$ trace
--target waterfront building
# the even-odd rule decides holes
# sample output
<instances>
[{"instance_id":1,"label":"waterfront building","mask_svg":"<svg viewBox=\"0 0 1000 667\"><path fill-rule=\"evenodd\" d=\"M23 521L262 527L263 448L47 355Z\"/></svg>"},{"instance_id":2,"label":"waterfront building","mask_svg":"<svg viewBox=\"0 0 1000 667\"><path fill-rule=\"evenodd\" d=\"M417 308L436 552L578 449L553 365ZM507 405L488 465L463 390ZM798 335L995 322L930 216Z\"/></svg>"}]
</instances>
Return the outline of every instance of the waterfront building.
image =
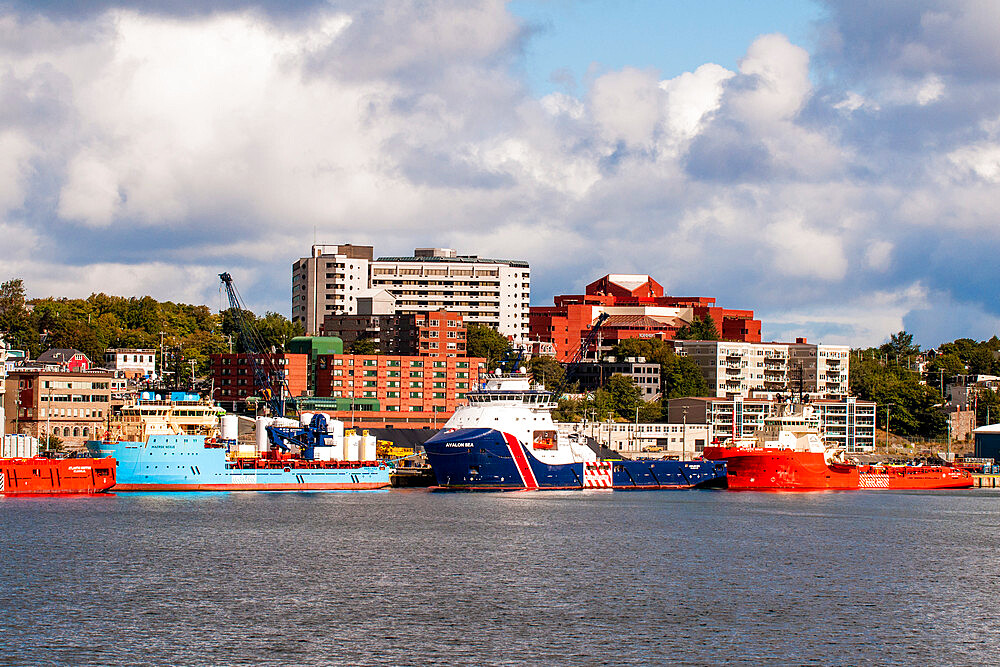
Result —
<instances>
[{"instance_id":1,"label":"waterfront building","mask_svg":"<svg viewBox=\"0 0 1000 667\"><path fill-rule=\"evenodd\" d=\"M101 435L110 406L115 374L102 370L88 370L76 372L38 368L19 368L8 374L7 391L4 400L7 433L25 434L43 440L50 434L61 439L66 449L81 449L85 441Z\"/></svg>"},{"instance_id":2,"label":"waterfront building","mask_svg":"<svg viewBox=\"0 0 1000 667\"><path fill-rule=\"evenodd\" d=\"M300 410L327 412L350 427L398 426L403 427L439 427L445 423L470 390L476 388L485 367L485 358L450 357L440 353L436 355L320 355L317 362L315 396L301 403Z\"/></svg>"},{"instance_id":3,"label":"waterfront building","mask_svg":"<svg viewBox=\"0 0 1000 667\"><path fill-rule=\"evenodd\" d=\"M765 417L776 413L784 403L770 398L730 397L694 397L668 400L668 421L706 424L709 428L709 442L722 442L728 438L741 437L752 437L757 430L763 427ZM847 453L874 451L876 406L874 402L858 400L854 396L841 399L816 399L809 402L819 418L822 435L827 444L843 449Z\"/></svg>"},{"instance_id":4,"label":"waterfront building","mask_svg":"<svg viewBox=\"0 0 1000 667\"><path fill-rule=\"evenodd\" d=\"M0 336L0 437L6 433L5 410L5 403L7 368L7 361L8 347L2 336Z\"/></svg>"},{"instance_id":5,"label":"waterfront building","mask_svg":"<svg viewBox=\"0 0 1000 667\"><path fill-rule=\"evenodd\" d=\"M156 362L155 349L108 348L105 353L104 360L105 368L114 371L118 371L129 377L143 377L152 378L156 376Z\"/></svg>"},{"instance_id":6,"label":"waterfront building","mask_svg":"<svg viewBox=\"0 0 1000 667\"><path fill-rule=\"evenodd\" d=\"M254 368L252 363L245 354L235 353L211 354L212 399L231 412L246 412L253 409L253 398L261 399L263 388L255 386ZM293 398L305 394L309 388L309 371L310 353L297 353L281 352L264 355L281 371L288 386L287 395L280 381L275 383L268 389L275 395L282 395L286 398Z\"/></svg>"},{"instance_id":7,"label":"waterfront building","mask_svg":"<svg viewBox=\"0 0 1000 667\"><path fill-rule=\"evenodd\" d=\"M672 341L677 331L699 319L713 318L722 339L739 341L760 341L761 322L753 318L753 310L734 310L717 307L713 297L681 297L665 296L663 286L646 274L608 274L587 286L583 295L561 295L554 298L554 306L531 307L529 319L530 340L550 342L555 346L556 358L561 361L572 361L600 314L609 315L598 330L597 356L607 352L620 341L632 338L654 338Z\"/></svg>"},{"instance_id":8,"label":"waterfront building","mask_svg":"<svg viewBox=\"0 0 1000 667\"><path fill-rule=\"evenodd\" d=\"M373 258L373 248L369 246L337 245L313 245L310 257L300 259L292 265L292 321L302 325L307 335L317 335L323 327L328 315L423 314L443 309L462 315L464 322L486 324L519 343L527 338L530 295L530 269L526 261L482 258L474 255L458 255L455 250L442 248L416 248L413 256Z\"/></svg>"},{"instance_id":9,"label":"waterfront building","mask_svg":"<svg viewBox=\"0 0 1000 667\"><path fill-rule=\"evenodd\" d=\"M599 362L585 362L577 364L573 369L572 381L579 382L580 391L594 391L604 386L613 374L620 374L633 379L640 390L640 396L643 401L649 402L659 399L661 395L661 383L660 364L647 361L644 357L628 358L620 361L613 357L609 357Z\"/></svg>"},{"instance_id":10,"label":"waterfront building","mask_svg":"<svg viewBox=\"0 0 1000 667\"><path fill-rule=\"evenodd\" d=\"M703 451L710 442L708 425L695 423L659 423L603 422L588 421L575 423L558 423L557 427L561 435L576 433L592 438L605 447L632 456L639 455L655 457L664 456L678 457L682 460L688 460Z\"/></svg>"},{"instance_id":11,"label":"waterfront building","mask_svg":"<svg viewBox=\"0 0 1000 667\"><path fill-rule=\"evenodd\" d=\"M796 343L758 343L723 341L703 341L675 340L673 346L676 354L687 357L698 365L711 392L717 397L789 397L843 399L849 394L849 346L808 344L805 338L799 338Z\"/></svg>"}]
</instances>

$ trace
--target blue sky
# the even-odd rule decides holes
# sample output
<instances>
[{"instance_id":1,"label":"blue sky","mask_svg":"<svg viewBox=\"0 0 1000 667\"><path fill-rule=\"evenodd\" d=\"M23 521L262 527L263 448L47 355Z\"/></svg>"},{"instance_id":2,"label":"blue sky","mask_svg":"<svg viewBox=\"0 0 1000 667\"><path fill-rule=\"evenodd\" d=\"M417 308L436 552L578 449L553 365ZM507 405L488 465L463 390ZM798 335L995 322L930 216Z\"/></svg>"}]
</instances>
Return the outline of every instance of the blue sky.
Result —
<instances>
[{"instance_id":1,"label":"blue sky","mask_svg":"<svg viewBox=\"0 0 1000 667\"><path fill-rule=\"evenodd\" d=\"M379 255L403 255L418 247L445 246L467 254L528 260L532 268L532 304L545 305L607 273L649 273L675 295L716 296L719 306L756 310L767 339L872 345L905 328L925 347L966 336L984 340L1000 331L1000 301L994 267L1000 244L1000 4L977 0L647 1L337 0L183 2L179 0L7 0L0 9L0 280L23 277L30 296L85 296L98 292L219 305L218 272L230 271L251 308L290 314L290 266L313 242L374 244Z\"/></svg>"},{"instance_id":2,"label":"blue sky","mask_svg":"<svg viewBox=\"0 0 1000 667\"><path fill-rule=\"evenodd\" d=\"M655 68L667 79L712 61L733 70L752 42L760 35L777 32L785 34L794 43L806 46L814 40L813 23L825 13L822 7L807 0L702 0L695 2L668 0L657 2L638 0L515 0L508 5L511 12L529 22L534 30L525 47L524 75L535 95L566 90L566 80L560 73L569 72L574 85L579 88L593 65L600 72L626 67Z\"/></svg>"}]
</instances>

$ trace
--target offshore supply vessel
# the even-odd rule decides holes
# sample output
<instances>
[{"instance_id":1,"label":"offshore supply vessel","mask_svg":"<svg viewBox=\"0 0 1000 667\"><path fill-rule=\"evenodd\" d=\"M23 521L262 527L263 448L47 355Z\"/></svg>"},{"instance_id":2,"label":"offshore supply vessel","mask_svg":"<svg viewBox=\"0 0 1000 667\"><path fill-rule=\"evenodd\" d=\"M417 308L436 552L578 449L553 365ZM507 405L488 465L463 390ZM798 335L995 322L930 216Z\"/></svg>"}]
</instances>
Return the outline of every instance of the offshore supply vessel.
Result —
<instances>
[{"instance_id":1,"label":"offshore supply vessel","mask_svg":"<svg viewBox=\"0 0 1000 667\"><path fill-rule=\"evenodd\" d=\"M897 490L970 488L975 483L971 473L955 466L941 465L854 464L844 460L842 451L827 447L821 438L819 419L808 405L797 412L787 405L782 413L765 418L763 428L759 429L752 440L735 440L720 446L705 447L704 458L727 461L727 488L734 490L824 490L881 489Z\"/></svg>"},{"instance_id":2,"label":"offshore supply vessel","mask_svg":"<svg viewBox=\"0 0 1000 667\"><path fill-rule=\"evenodd\" d=\"M39 456L25 458L0 458L0 495L30 495L93 494L106 492L116 484L116 461L112 458L74 458L56 459Z\"/></svg>"},{"instance_id":3,"label":"offshore supply vessel","mask_svg":"<svg viewBox=\"0 0 1000 667\"><path fill-rule=\"evenodd\" d=\"M376 459L374 438L344 432L342 423L327 419L326 415L305 413L300 420L261 417L254 421L255 432L250 444L239 444L238 417L226 414L219 407L192 394L167 400L141 399L122 408L120 413L110 417L108 432L103 440L86 442L92 455L113 456L117 461L117 491L240 491L365 490L390 486L390 468Z\"/></svg>"},{"instance_id":4,"label":"offshore supply vessel","mask_svg":"<svg viewBox=\"0 0 1000 667\"><path fill-rule=\"evenodd\" d=\"M605 489L633 490L646 489L681 489L724 485L726 467L724 462L602 458L596 445L581 438L560 436L551 417L555 402L552 393L531 384L525 371L511 373L498 373L486 376L480 389L467 393L468 403L458 408L441 431L423 444L439 488L456 490L510 490Z\"/></svg>"}]
</instances>

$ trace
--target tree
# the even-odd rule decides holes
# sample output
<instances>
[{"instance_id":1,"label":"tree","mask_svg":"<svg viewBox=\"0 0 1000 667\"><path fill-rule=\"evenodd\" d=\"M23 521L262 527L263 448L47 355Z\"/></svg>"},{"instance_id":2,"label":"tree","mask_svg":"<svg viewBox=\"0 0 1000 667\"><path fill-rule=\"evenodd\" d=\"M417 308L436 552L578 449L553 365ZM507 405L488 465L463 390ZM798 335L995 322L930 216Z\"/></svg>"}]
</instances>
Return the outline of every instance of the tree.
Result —
<instances>
[{"instance_id":1,"label":"tree","mask_svg":"<svg viewBox=\"0 0 1000 667\"><path fill-rule=\"evenodd\" d=\"M1000 391L984 389L977 392L975 403L976 409L976 421L977 425L986 425L1000 423Z\"/></svg>"},{"instance_id":2,"label":"tree","mask_svg":"<svg viewBox=\"0 0 1000 667\"><path fill-rule=\"evenodd\" d=\"M0 284L0 335L6 342L8 346L19 349L31 349L38 344L37 333L33 326L32 317L26 306L26 293L22 279L13 279Z\"/></svg>"},{"instance_id":3,"label":"tree","mask_svg":"<svg viewBox=\"0 0 1000 667\"><path fill-rule=\"evenodd\" d=\"M920 349L918 345L913 345L913 335L901 330L900 332L890 335L889 341L881 346L882 353L898 359L918 354Z\"/></svg>"},{"instance_id":4,"label":"tree","mask_svg":"<svg viewBox=\"0 0 1000 667\"><path fill-rule=\"evenodd\" d=\"M707 396L709 392L708 386L700 367L692 359L672 353L661 362L662 394L665 399L671 399L695 396Z\"/></svg>"},{"instance_id":5,"label":"tree","mask_svg":"<svg viewBox=\"0 0 1000 667\"><path fill-rule=\"evenodd\" d=\"M598 393L605 392L607 396L608 406L611 412L619 418L630 421L635 418L635 410L642 405L641 391L633 378L615 373Z\"/></svg>"},{"instance_id":6,"label":"tree","mask_svg":"<svg viewBox=\"0 0 1000 667\"><path fill-rule=\"evenodd\" d=\"M529 362L528 366L533 382L539 383L543 384L545 388L551 390L557 388L565 376L565 368L553 357L541 355L532 358Z\"/></svg>"},{"instance_id":7,"label":"tree","mask_svg":"<svg viewBox=\"0 0 1000 667\"><path fill-rule=\"evenodd\" d=\"M945 418L939 407L940 399L937 390L921 383L917 374L903 367L892 364L884 364L875 359L865 359L852 365L850 383L851 392L864 400L875 401L881 414L887 409L890 413L891 431L898 434L931 438L942 434L945 429ZM880 420L877 425L882 426L885 422Z\"/></svg>"},{"instance_id":8,"label":"tree","mask_svg":"<svg viewBox=\"0 0 1000 667\"><path fill-rule=\"evenodd\" d=\"M509 341L501 334L490 326L477 323L469 323L466 328L467 337L466 348L468 356L487 359L487 370L491 371L511 346Z\"/></svg>"},{"instance_id":9,"label":"tree","mask_svg":"<svg viewBox=\"0 0 1000 667\"><path fill-rule=\"evenodd\" d=\"M351 354L362 355L375 355L379 354L379 350L375 341L370 338L358 338L351 344Z\"/></svg>"},{"instance_id":10,"label":"tree","mask_svg":"<svg viewBox=\"0 0 1000 667\"><path fill-rule=\"evenodd\" d=\"M703 319L695 317L691 324L682 327L674 334L674 339L679 340L720 340L721 338L713 318L709 314Z\"/></svg>"}]
</instances>

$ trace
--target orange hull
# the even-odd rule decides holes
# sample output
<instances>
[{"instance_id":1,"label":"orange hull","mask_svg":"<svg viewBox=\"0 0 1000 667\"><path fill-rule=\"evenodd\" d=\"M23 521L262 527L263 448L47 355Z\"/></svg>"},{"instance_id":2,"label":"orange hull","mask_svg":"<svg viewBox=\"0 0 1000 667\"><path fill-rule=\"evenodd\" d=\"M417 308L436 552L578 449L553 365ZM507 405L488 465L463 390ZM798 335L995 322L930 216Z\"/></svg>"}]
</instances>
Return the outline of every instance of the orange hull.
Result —
<instances>
[{"instance_id":1,"label":"orange hull","mask_svg":"<svg viewBox=\"0 0 1000 667\"><path fill-rule=\"evenodd\" d=\"M61 494L90 494L106 492L116 484L116 460L110 457L99 459L87 458L65 459L51 459L36 457L28 458L0 459L0 493L8 495Z\"/></svg>"},{"instance_id":2,"label":"orange hull","mask_svg":"<svg viewBox=\"0 0 1000 667\"><path fill-rule=\"evenodd\" d=\"M902 490L971 488L975 481L968 471L951 466L862 465L827 463L822 453L765 448L759 449L747 449L729 448L726 452L728 488L736 490L830 490L875 489Z\"/></svg>"}]
</instances>

